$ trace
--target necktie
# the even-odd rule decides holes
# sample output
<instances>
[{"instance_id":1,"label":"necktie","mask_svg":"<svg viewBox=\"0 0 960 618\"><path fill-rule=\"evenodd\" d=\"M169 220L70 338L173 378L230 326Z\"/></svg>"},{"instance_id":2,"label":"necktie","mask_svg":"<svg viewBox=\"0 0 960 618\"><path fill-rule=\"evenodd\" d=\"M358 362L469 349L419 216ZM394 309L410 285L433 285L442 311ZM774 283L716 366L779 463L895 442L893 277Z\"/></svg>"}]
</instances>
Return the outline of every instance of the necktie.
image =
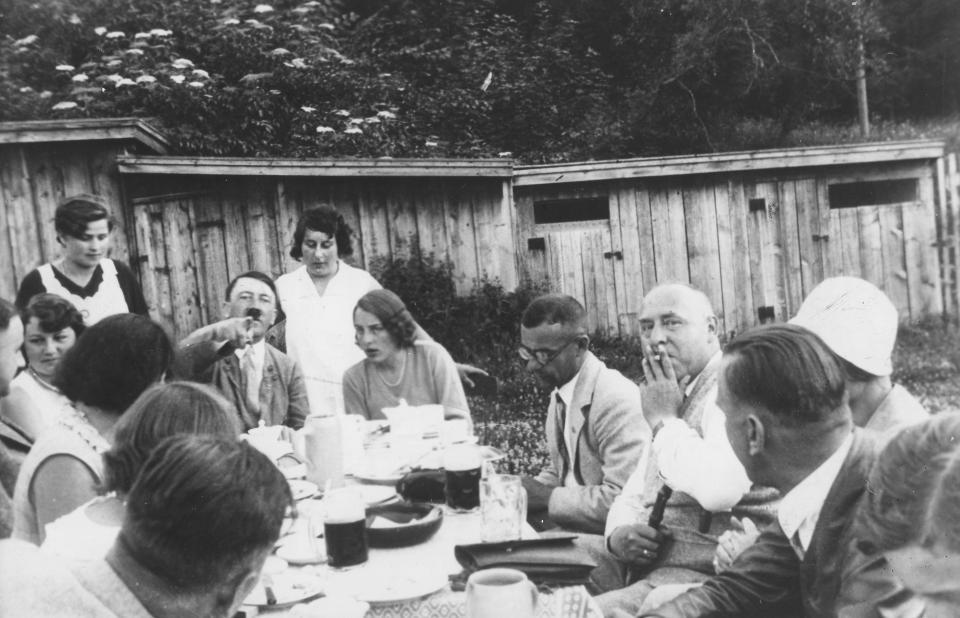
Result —
<instances>
[{"instance_id":1,"label":"necktie","mask_svg":"<svg viewBox=\"0 0 960 618\"><path fill-rule=\"evenodd\" d=\"M566 413L566 406L563 400L557 392L555 399L556 433L557 447L562 459L562 468L560 478L561 485L564 483L570 466L569 455L566 442L566 429L565 425Z\"/></svg>"},{"instance_id":2,"label":"necktie","mask_svg":"<svg viewBox=\"0 0 960 618\"><path fill-rule=\"evenodd\" d=\"M261 378L255 364L253 347L248 347L241 359L241 370L245 394L246 406L249 412L256 416L259 414L259 394Z\"/></svg>"}]
</instances>

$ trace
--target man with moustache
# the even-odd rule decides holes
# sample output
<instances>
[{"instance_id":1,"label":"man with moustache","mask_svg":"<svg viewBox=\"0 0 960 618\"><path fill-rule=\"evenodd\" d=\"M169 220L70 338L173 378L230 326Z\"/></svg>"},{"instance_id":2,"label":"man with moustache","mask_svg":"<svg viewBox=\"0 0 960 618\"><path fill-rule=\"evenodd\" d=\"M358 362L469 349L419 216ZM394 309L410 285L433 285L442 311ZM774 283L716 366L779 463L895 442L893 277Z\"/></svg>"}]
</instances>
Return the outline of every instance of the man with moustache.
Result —
<instances>
[{"instance_id":1,"label":"man with moustache","mask_svg":"<svg viewBox=\"0 0 960 618\"><path fill-rule=\"evenodd\" d=\"M558 525L570 531L602 534L608 510L630 473L637 465L649 440L649 430L642 417L638 388L620 373L607 367L590 352L585 310L577 300L569 296L552 294L538 297L525 309L521 321L521 344L518 352L526 367L543 387L552 389L545 427L550 461L536 478L523 477L523 484L528 494L528 520L543 527Z\"/></svg>"},{"instance_id":2,"label":"man with moustache","mask_svg":"<svg viewBox=\"0 0 960 618\"><path fill-rule=\"evenodd\" d=\"M733 518L749 517L751 521L765 524L772 520L777 494L771 488L751 487L751 482L730 446L725 429L725 416L717 404L717 380L721 357L717 320L707 295L687 284L669 283L653 288L643 300L640 316L644 382L641 386L644 416L652 429L653 439L649 459L637 468L611 509L606 525L607 556L595 556L604 568L594 573L595 589L607 592L596 598L607 615L615 609L635 612L653 587L666 583L697 583L714 575L714 558L718 536L732 527ZM650 512L665 483L669 488L662 519L668 533L649 525ZM611 556L619 562L619 568L611 568Z\"/></svg>"},{"instance_id":3,"label":"man with moustache","mask_svg":"<svg viewBox=\"0 0 960 618\"><path fill-rule=\"evenodd\" d=\"M9 385L24 362L21 350L24 339L24 328L14 304L0 298L0 399L9 394ZM0 443L0 539L9 537L12 530L13 520L12 501L11 497L16 479L16 471L19 467L6 450L6 446Z\"/></svg>"},{"instance_id":4,"label":"man with moustache","mask_svg":"<svg viewBox=\"0 0 960 618\"><path fill-rule=\"evenodd\" d=\"M250 271L237 276L228 286L224 306L225 319L193 332L181 342L176 371L182 376L215 385L236 407L245 430L256 428L261 421L268 426L281 424L294 429L302 427L309 410L303 375L292 359L264 341L264 334L273 323L278 308L276 291L273 281L262 272Z\"/></svg>"},{"instance_id":5,"label":"man with moustache","mask_svg":"<svg viewBox=\"0 0 960 618\"><path fill-rule=\"evenodd\" d=\"M744 333L726 346L720 369L718 403L726 415L726 427L732 448L754 482L775 488L783 494L775 522L722 573L644 615L671 618L702 616L801 615L811 618L845 615L837 600L858 601L841 579L850 557L853 516L864 497L868 474L876 457L877 445L873 436L854 427L845 389L845 375L840 362L819 337L801 326L783 324L763 326Z\"/></svg>"}]
</instances>

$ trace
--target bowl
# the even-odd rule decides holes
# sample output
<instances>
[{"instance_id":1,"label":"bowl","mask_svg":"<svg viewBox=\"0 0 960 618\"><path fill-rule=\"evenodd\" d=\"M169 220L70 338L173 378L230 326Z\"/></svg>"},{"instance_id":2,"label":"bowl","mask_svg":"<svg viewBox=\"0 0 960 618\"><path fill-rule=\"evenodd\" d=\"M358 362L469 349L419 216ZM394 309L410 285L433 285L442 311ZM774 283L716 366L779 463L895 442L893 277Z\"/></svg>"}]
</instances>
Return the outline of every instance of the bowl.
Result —
<instances>
[{"instance_id":1,"label":"bowl","mask_svg":"<svg viewBox=\"0 0 960 618\"><path fill-rule=\"evenodd\" d=\"M390 504L373 506L366 509L366 523L368 540L370 547L387 548L410 546L425 542L437 532L443 522L443 512L441 506L425 503L398 502ZM371 526L379 518L387 520L393 525L387 527Z\"/></svg>"}]
</instances>

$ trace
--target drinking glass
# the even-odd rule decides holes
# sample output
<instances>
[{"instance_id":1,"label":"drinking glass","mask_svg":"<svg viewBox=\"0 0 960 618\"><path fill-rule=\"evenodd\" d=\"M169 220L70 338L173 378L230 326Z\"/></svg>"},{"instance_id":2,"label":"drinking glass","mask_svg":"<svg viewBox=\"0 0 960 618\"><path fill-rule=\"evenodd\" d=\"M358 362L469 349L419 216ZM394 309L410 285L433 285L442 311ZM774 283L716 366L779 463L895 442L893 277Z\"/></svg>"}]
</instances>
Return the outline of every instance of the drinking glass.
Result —
<instances>
[{"instance_id":1,"label":"drinking glass","mask_svg":"<svg viewBox=\"0 0 960 618\"><path fill-rule=\"evenodd\" d=\"M455 512L470 512L476 510L480 505L479 493L481 458L479 448L474 445L467 444L451 445L444 450L443 457L446 505Z\"/></svg>"},{"instance_id":2,"label":"drinking glass","mask_svg":"<svg viewBox=\"0 0 960 618\"><path fill-rule=\"evenodd\" d=\"M328 565L335 568L346 568L365 563L368 558L368 545L366 529L365 503L359 490L349 487L329 490L324 497L324 534Z\"/></svg>"},{"instance_id":3,"label":"drinking glass","mask_svg":"<svg viewBox=\"0 0 960 618\"><path fill-rule=\"evenodd\" d=\"M496 542L521 539L521 530L526 517L527 503L527 495L522 485L520 476L504 474L489 474L480 482L480 494L482 529L482 541L487 542Z\"/></svg>"}]
</instances>

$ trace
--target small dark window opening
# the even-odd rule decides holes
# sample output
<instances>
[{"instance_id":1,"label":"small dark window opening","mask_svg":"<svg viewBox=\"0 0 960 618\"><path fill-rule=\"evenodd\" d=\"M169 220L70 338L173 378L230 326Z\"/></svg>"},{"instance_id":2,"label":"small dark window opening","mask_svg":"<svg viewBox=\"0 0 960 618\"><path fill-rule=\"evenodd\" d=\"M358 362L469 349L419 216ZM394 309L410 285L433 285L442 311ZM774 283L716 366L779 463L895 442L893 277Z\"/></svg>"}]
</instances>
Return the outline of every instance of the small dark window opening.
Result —
<instances>
[{"instance_id":1,"label":"small dark window opening","mask_svg":"<svg viewBox=\"0 0 960 618\"><path fill-rule=\"evenodd\" d=\"M749 200L749 212L766 212L766 202L764 198L753 198Z\"/></svg>"},{"instance_id":2,"label":"small dark window opening","mask_svg":"<svg viewBox=\"0 0 960 618\"><path fill-rule=\"evenodd\" d=\"M609 220L609 203L607 197L596 197L594 198L584 198L562 199L539 201L534 203L534 223L539 224L562 223Z\"/></svg>"},{"instance_id":3,"label":"small dark window opening","mask_svg":"<svg viewBox=\"0 0 960 618\"><path fill-rule=\"evenodd\" d=\"M771 306L761 306L757 308L758 313L758 317L761 324L769 323L775 321L776 317L775 311L775 307Z\"/></svg>"},{"instance_id":4,"label":"small dark window opening","mask_svg":"<svg viewBox=\"0 0 960 618\"><path fill-rule=\"evenodd\" d=\"M918 200L918 179L914 178L907 179L899 179L832 184L828 186L830 207L834 209L911 202Z\"/></svg>"},{"instance_id":5,"label":"small dark window opening","mask_svg":"<svg viewBox=\"0 0 960 618\"><path fill-rule=\"evenodd\" d=\"M546 249L545 238L541 237L537 237L533 238L528 238L528 250L533 251L545 251Z\"/></svg>"}]
</instances>

